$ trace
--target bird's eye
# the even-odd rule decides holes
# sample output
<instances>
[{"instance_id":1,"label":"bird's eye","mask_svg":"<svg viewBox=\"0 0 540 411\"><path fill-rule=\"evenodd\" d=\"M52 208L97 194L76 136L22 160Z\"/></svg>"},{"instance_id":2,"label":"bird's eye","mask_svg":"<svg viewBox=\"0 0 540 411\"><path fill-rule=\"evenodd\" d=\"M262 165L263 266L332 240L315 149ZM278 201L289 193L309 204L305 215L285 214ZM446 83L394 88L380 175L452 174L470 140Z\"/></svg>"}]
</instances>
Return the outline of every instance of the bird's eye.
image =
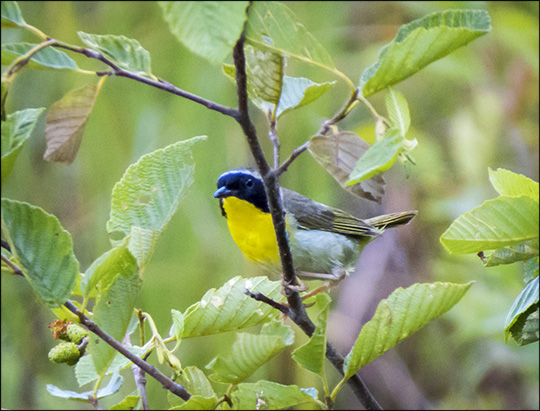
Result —
<instances>
[{"instance_id":1,"label":"bird's eye","mask_svg":"<svg viewBox=\"0 0 540 411\"><path fill-rule=\"evenodd\" d=\"M246 181L246 186L250 188L253 187L254 183L252 179L251 178Z\"/></svg>"}]
</instances>

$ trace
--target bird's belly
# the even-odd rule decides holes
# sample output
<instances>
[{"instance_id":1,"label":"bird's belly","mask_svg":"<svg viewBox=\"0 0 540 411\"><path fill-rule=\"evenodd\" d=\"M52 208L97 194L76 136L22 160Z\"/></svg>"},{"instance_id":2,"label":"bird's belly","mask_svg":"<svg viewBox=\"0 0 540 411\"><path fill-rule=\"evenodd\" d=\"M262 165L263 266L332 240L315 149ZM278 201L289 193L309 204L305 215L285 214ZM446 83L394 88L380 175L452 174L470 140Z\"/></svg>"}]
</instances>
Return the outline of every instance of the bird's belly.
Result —
<instances>
[{"instance_id":1,"label":"bird's belly","mask_svg":"<svg viewBox=\"0 0 540 411\"><path fill-rule=\"evenodd\" d=\"M290 240L291 251L295 268L305 272L332 274L335 269L346 268L352 265L358 260L361 250L361 242L336 233L317 230L307 230L297 229Z\"/></svg>"}]
</instances>

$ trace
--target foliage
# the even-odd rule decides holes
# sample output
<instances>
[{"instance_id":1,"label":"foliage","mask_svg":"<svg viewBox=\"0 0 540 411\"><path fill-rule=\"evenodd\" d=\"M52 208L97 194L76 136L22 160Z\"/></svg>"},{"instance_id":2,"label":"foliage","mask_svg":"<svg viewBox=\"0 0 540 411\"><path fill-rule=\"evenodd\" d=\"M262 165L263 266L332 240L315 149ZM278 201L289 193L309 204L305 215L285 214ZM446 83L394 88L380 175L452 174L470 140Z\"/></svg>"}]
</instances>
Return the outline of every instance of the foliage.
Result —
<instances>
[{"instance_id":1,"label":"foliage","mask_svg":"<svg viewBox=\"0 0 540 411\"><path fill-rule=\"evenodd\" d=\"M159 363L168 366L169 374L192 395L188 402L168 393L169 406L182 409L251 408L328 407L328 397L335 401L343 383L361 368L455 305L469 288L471 284L425 283L397 289L380 303L372 319L363 327L345 362L345 378L332 389L325 368L326 342L333 340L327 323L330 301L326 293L318 295L312 313L317 320L315 332L306 344L294 351L292 357L299 365L320 377L325 391L266 381L249 382L248 377L298 339L290 327L282 325L275 309L244 294L245 288L281 302L280 283L264 277L236 277L209 291L198 301L181 311L168 308L171 329L168 337L163 336L149 314L133 314L146 286L159 279L149 276L152 256L166 249L167 229L195 181L193 151L206 137L193 137L182 129L171 143L134 158L107 198L112 207L106 229L111 245L97 258L92 254L90 266L81 274L70 234L47 208L2 198L2 232L12 251L1 253L12 265L1 264L4 271L19 267L40 300L53 309L53 315L74 320L62 305L69 298L80 297L79 309L116 340L122 341L126 335L139 342L128 350L143 359L155 351ZM378 60L354 82L339 70L327 50L297 19L287 6L274 2L225 2L160 2L159 7L172 34L188 49L212 63L221 64L226 77L236 80L236 67L224 62L245 26L247 86L251 102L274 123L293 116L297 109L318 103L336 88L337 82L290 75L287 59L299 61L338 78L350 89L342 110L307 141L306 150L347 190L363 198L381 202L385 190L382 174L398 162L410 168L418 134L411 126L411 109L402 92L392 87L456 49L490 31L490 18L485 10L457 10L438 12L401 26L392 42L380 49ZM25 21L16 2L2 2L2 27L24 29L40 37L37 43L22 42L2 44L2 65L8 66L2 78L2 183L18 171L14 164L34 128L39 129L38 119L44 108L6 112L6 101L15 96L14 80L21 71L48 69L84 75L97 73L102 79L71 90L50 107L45 126L46 141L45 160L72 164L93 143L83 138L104 96L119 75L172 93L177 90L151 72L159 67L139 41L124 36L77 33L84 47L52 39ZM527 265L531 279L510 310L507 331L516 340L530 341L538 322L538 234L511 230L513 241L499 239L488 246L497 248L485 265L535 259ZM46 390L58 397L87 401L89 394L97 399L116 394L124 382L120 372L132 363L97 338L91 339L86 352L74 367L79 385L95 383L90 391L78 393L49 385ZM190 357L178 354L193 340L204 342L203 335L217 335L225 340L231 330L237 339L212 359L209 373L190 363ZM498 213L517 209L515 229L532 216L535 201L538 208L538 193L509 192L516 184L506 182L499 169L496 180L508 199L493 208ZM339 130L336 124L350 114L360 101L372 112L376 140L367 142L351 130ZM377 112L367 98L385 89L387 118ZM137 392L122 399L114 396L118 408L135 406L143 394ZM94 69L75 57L78 53L106 64ZM143 327L137 327L137 319L150 325L151 336L145 336ZM199 277L212 275L211 269L204 273L202 264L194 269ZM229 384L226 397L217 382ZM258 333L245 332L248 327L260 326ZM191 246L181 237L181 246L187 250ZM222 21L225 12L227 24L215 24L216 19ZM112 375L106 387L100 388L108 375ZM487 240L477 251L488 249ZM182 124L187 130L198 129L194 126ZM176 266L173 271L187 274ZM197 152L197 161L205 155ZM458 236L458 243L468 240Z\"/></svg>"}]
</instances>

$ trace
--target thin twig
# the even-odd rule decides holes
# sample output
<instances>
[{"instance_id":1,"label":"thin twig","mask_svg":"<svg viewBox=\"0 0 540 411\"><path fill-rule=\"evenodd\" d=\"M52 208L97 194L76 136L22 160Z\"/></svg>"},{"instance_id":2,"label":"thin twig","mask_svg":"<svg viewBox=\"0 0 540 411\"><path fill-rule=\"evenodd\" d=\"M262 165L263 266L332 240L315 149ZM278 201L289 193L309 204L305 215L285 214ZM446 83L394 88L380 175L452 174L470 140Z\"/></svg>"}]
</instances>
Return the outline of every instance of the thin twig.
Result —
<instances>
[{"instance_id":1,"label":"thin twig","mask_svg":"<svg viewBox=\"0 0 540 411\"><path fill-rule=\"evenodd\" d=\"M191 396L185 389L185 388L168 378L152 365L144 361L128 350L120 343L106 333L96 324L80 311L71 301L67 300L65 304L65 307L78 316L81 323L89 330L101 338L104 342L108 344L131 361L148 374L161 383L163 387L186 401L188 401Z\"/></svg>"}]
</instances>

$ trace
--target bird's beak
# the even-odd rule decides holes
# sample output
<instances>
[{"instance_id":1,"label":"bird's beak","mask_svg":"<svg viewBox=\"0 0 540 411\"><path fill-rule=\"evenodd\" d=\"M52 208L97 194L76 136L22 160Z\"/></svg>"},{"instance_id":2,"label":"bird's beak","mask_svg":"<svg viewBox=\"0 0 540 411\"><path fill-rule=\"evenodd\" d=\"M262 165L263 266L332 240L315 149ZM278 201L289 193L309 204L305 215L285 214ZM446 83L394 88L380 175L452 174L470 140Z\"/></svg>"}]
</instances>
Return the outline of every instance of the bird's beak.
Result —
<instances>
[{"instance_id":1,"label":"bird's beak","mask_svg":"<svg viewBox=\"0 0 540 411\"><path fill-rule=\"evenodd\" d=\"M216 198L222 198L230 196L231 194L230 190L229 190L224 186L222 187L221 187L213 193L213 197Z\"/></svg>"}]
</instances>

